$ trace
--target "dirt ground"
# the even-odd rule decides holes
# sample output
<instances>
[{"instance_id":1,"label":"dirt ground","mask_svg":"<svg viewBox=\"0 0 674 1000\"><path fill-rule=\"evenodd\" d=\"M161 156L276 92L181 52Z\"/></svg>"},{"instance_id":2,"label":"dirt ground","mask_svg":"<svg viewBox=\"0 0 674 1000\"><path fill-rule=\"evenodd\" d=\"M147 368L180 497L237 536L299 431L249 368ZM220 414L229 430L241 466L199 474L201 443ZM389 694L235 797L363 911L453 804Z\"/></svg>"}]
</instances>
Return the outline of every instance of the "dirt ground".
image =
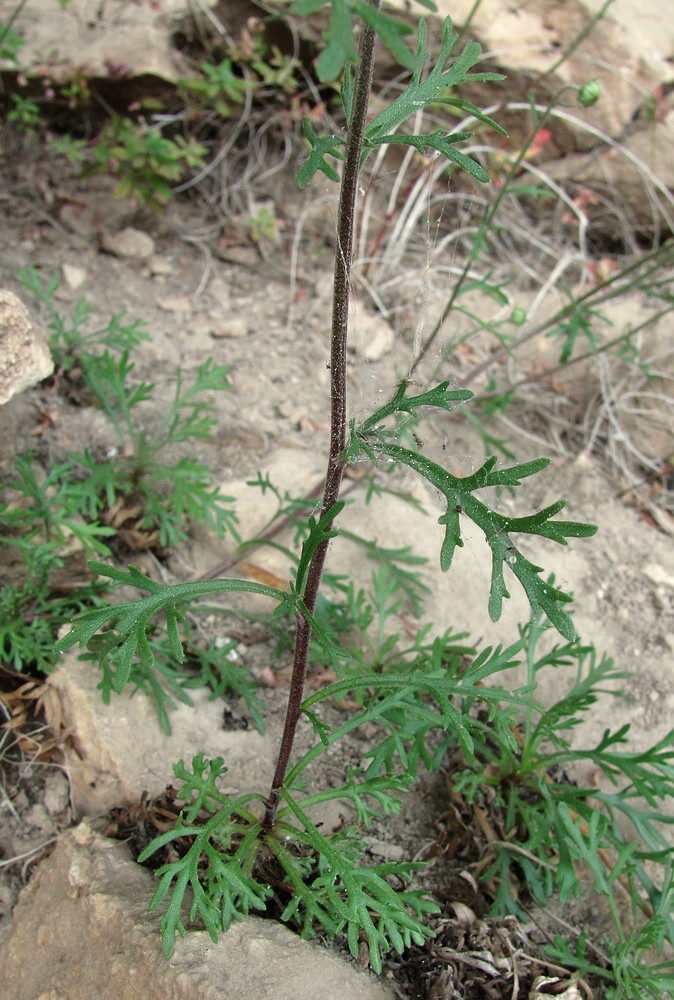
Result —
<instances>
[{"instance_id":1,"label":"dirt ground","mask_svg":"<svg viewBox=\"0 0 674 1000\"><path fill-rule=\"evenodd\" d=\"M258 532L266 521L266 505L244 485L258 470L269 471L281 487L304 494L320 480L328 433L328 341L331 262L329 201L315 214L313 246L301 240L297 268L293 266L294 223L301 203L288 194L283 206L278 242L255 245L242 224L211 238L199 204L176 203L157 216L113 200L106 179L73 181L30 147L23 152L20 173L5 160L0 225L0 267L3 285L21 295L37 320L41 311L16 281L17 269L31 265L45 278L59 276L58 305L66 313L81 296L92 305L92 322L123 310L146 323L152 339L133 353L137 377L156 382L160 400L170 398L178 366L186 380L208 356L231 367L233 390L213 397L220 419L212 443L199 449L214 481L239 500L242 534ZM570 518L599 523L600 534L562 550L548 543L525 549L575 592L578 633L632 673L625 700L602 702L582 734L588 743L609 724L631 723L634 749L648 745L669 731L674 707L674 535L643 516L599 452L586 454L581 431L556 440L542 415L535 427L493 423L494 434L507 437L519 460L548 452L554 463L522 501L503 498L508 509L525 512L565 495ZM424 618L490 642L511 642L527 613L522 595L515 591L498 626L489 621L486 609L490 563L484 542L467 530L466 544L447 578L436 569L439 542L436 499L408 479L401 486L415 492L435 517L422 517L402 503L379 501L376 509L357 502L347 524L392 546L410 545L431 560L425 575L432 589ZM66 780L56 762L32 767L27 758L7 766L3 789L0 877L0 920L9 922L17 891L58 831L73 821ZM26 394L16 409L15 451L31 448L46 470L72 450L102 453L116 444L109 427L93 407L75 405L43 386ZM406 799L400 816L372 832L373 857L418 856L435 841L447 820L447 786L443 775L424 779ZM351 413L360 414L375 400L385 398L407 367L413 326L405 321L403 308L415 309L408 299L391 321L392 338L378 361L367 360L363 346L350 355ZM161 566L147 553L133 558L145 571L180 581L208 572L232 551L231 541L219 542L201 528ZM466 422L449 420L428 426L430 455L448 454L451 469L477 468L484 456L479 438ZM438 858L425 875L425 882L445 897L484 907L471 890L459 895L460 874L447 858ZM130 225L152 238L155 252L143 260L106 251L107 238ZM286 681L273 688L261 686L272 742L280 733ZM371 570L348 546L335 546L331 566L365 582ZM398 977L400 996L421 996L418 975L413 986L403 962L391 960L388 974ZM274 553L257 553L260 567L281 574L284 566ZM337 780L345 761L331 757L326 764L326 781ZM250 654L261 676L269 658L268 646ZM555 674L542 696L558 694L565 679ZM357 757L363 750L363 737L344 751ZM356 317L355 338L367 331L367 320ZM581 917L595 921L594 903L589 900ZM371 309L361 288L359 309ZM148 406L148 422L158 413ZM421 278L416 293L425 296Z\"/></svg>"}]
</instances>

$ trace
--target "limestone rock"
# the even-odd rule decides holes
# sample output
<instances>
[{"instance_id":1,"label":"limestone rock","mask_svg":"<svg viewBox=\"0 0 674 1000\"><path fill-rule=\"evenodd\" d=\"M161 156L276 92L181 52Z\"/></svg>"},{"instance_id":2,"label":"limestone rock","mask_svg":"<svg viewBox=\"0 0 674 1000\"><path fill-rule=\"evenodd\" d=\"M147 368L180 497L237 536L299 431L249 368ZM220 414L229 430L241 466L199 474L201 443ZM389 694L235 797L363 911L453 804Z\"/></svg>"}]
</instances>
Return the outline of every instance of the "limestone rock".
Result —
<instances>
[{"instance_id":1,"label":"limestone rock","mask_svg":"<svg viewBox=\"0 0 674 1000\"><path fill-rule=\"evenodd\" d=\"M12 1000L34 1000L51 997L72 1000L215 1000L315 1000L392 1000L392 994L375 980L333 954L302 940L280 924L251 917L233 925L214 945L205 931L196 931L178 940L170 963L162 954L157 915L147 912L155 883L152 874L131 859L126 845L97 835L86 823L62 835L19 898L13 925L0 953L0 982L11 985Z\"/></svg>"},{"instance_id":2,"label":"limestone rock","mask_svg":"<svg viewBox=\"0 0 674 1000\"><path fill-rule=\"evenodd\" d=\"M62 272L65 283L71 290L76 291L83 285L87 278L87 274L86 269L65 263L61 267Z\"/></svg>"},{"instance_id":3,"label":"limestone rock","mask_svg":"<svg viewBox=\"0 0 674 1000\"><path fill-rule=\"evenodd\" d=\"M6 403L15 395L47 378L54 371L54 365L45 337L33 326L27 309L18 297L8 290L0 290L0 405Z\"/></svg>"},{"instance_id":4,"label":"limestone rock","mask_svg":"<svg viewBox=\"0 0 674 1000\"><path fill-rule=\"evenodd\" d=\"M117 232L104 235L102 241L103 249L118 257L144 259L152 257L155 253L155 243L147 233L132 227L127 227Z\"/></svg>"},{"instance_id":5,"label":"limestone rock","mask_svg":"<svg viewBox=\"0 0 674 1000\"><path fill-rule=\"evenodd\" d=\"M185 294L173 295L167 296L162 294L157 297L157 304L159 308L166 312L171 312L185 315L192 311L192 304L189 295Z\"/></svg>"},{"instance_id":6,"label":"limestone rock","mask_svg":"<svg viewBox=\"0 0 674 1000\"><path fill-rule=\"evenodd\" d=\"M395 334L391 326L382 316L369 313L359 303L355 303L351 323L352 335L350 339L351 346L358 356L369 362L376 362L392 351L395 344Z\"/></svg>"},{"instance_id":7,"label":"limestone rock","mask_svg":"<svg viewBox=\"0 0 674 1000\"><path fill-rule=\"evenodd\" d=\"M109 706L103 705L98 687L100 672L93 662L79 660L76 653L64 655L63 662L48 677L49 692L45 704L48 724L56 731L68 735L64 748L72 789L73 808L77 816L99 814L113 806L137 803L144 790L151 796L159 794L173 781L172 765L181 758L187 763L200 751L210 758L222 756L228 769L227 788L235 792L255 788L266 789L271 780L273 748L269 739L252 730L227 730L223 728L223 702L218 699L209 702L209 691L196 689L189 693L195 707L181 704L170 713L171 735L161 729L153 702L142 694L113 696Z\"/></svg>"},{"instance_id":8,"label":"limestone rock","mask_svg":"<svg viewBox=\"0 0 674 1000\"><path fill-rule=\"evenodd\" d=\"M567 0L563 3L539 0L528 3L504 3L500 0L483 0L475 11L472 0L437 0L438 15L443 18L448 15L460 26L472 13L469 36L480 42L491 66L501 69L508 76L505 85L509 100L523 100L534 78L538 97L551 96L565 83L581 84L596 77L602 86L603 97L592 109L580 109L580 116L613 137L619 135L643 100L643 95L652 92L657 84L672 77L669 59L674 52L674 26L669 16L670 0L650 0L648 18L638 0L622 0L612 5L568 59L557 66L554 73L544 77L599 12L602 0ZM574 148L588 148L597 142L579 133L574 136ZM391 0L395 7L405 7L405 0ZM482 94L493 93L494 84L489 84Z\"/></svg>"},{"instance_id":9,"label":"limestone rock","mask_svg":"<svg viewBox=\"0 0 674 1000\"><path fill-rule=\"evenodd\" d=\"M209 330L210 336L216 339L227 338L237 338L245 336L248 332L248 323L246 319L242 317L230 316L223 316L220 310L211 310L209 313Z\"/></svg>"},{"instance_id":10,"label":"limestone rock","mask_svg":"<svg viewBox=\"0 0 674 1000\"><path fill-rule=\"evenodd\" d=\"M34 0L18 13L12 27L24 40L19 56L19 69L26 73L47 71L56 82L66 82L79 66L90 76L124 80L131 76L151 75L173 82L188 72L172 42L177 19L188 15L191 6L184 0L164 0L160 3L136 3L108 6L93 0L74 0L61 9L48 0Z\"/></svg>"}]
</instances>

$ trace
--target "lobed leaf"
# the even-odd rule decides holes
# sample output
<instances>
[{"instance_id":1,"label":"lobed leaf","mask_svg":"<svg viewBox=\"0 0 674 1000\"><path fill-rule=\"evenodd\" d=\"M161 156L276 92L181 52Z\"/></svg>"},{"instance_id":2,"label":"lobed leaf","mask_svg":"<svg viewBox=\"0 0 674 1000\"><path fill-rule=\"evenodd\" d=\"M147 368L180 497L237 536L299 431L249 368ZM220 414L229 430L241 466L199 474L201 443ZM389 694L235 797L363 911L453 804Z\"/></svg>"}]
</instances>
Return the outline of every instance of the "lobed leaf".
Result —
<instances>
[{"instance_id":1,"label":"lobed leaf","mask_svg":"<svg viewBox=\"0 0 674 1000\"><path fill-rule=\"evenodd\" d=\"M300 189L306 187L319 169L328 179L339 182L339 175L332 165L325 160L325 156L329 155L341 161L345 158L340 147L345 145L344 139L335 135L331 135L319 137L313 130L309 120L305 117L303 121L303 130L311 148L309 159L298 171L296 175L296 183Z\"/></svg>"},{"instance_id":2,"label":"lobed leaf","mask_svg":"<svg viewBox=\"0 0 674 1000\"><path fill-rule=\"evenodd\" d=\"M109 657L114 668L114 689L119 693L129 679L134 659L137 655L148 666L154 665L154 656L147 638L147 632L155 615L163 611L167 612L171 639L178 661L182 663L183 655L182 641L177 631L176 603L193 600L212 594L234 592L256 593L277 599L282 610L287 611L295 607L295 600L289 593L253 581L221 579L179 584L169 586L155 582L131 565L127 572L106 564L92 561L89 565L94 572L107 577L117 584L129 585L149 592L149 596L100 608L87 609L72 620L71 629L54 647L60 652L78 644L82 647L89 646L96 635L107 627L113 629L104 633L105 640L94 648L101 663Z\"/></svg>"},{"instance_id":3,"label":"lobed leaf","mask_svg":"<svg viewBox=\"0 0 674 1000\"><path fill-rule=\"evenodd\" d=\"M369 949L370 964L377 974L382 970L381 955L393 949L400 953L414 944L421 945L434 934L422 921L424 917L439 911L437 904L415 891L395 891L386 879L392 875L402 880L424 865L411 862L393 862L367 867L358 866L353 860L352 852L341 850L339 835L330 841L323 836L297 801L285 789L281 794L285 805L299 823L301 829L295 836L302 837L319 855L319 874L312 879L311 890L337 918L336 932L345 931L351 954L358 957L361 931L365 935Z\"/></svg>"},{"instance_id":4,"label":"lobed leaf","mask_svg":"<svg viewBox=\"0 0 674 1000\"><path fill-rule=\"evenodd\" d=\"M551 520L565 505L565 501L559 501L526 517L508 517L490 508L473 494L479 489L502 486L517 487L525 479L543 470L550 462L544 458L496 470L496 457L491 457L471 476L459 478L419 453L402 447L390 439L396 436L379 425L382 419L422 401L419 405L427 405L430 398L433 403L433 390L418 397L406 398L405 388L399 388L392 401L358 427L353 426L344 459L353 462L361 451L375 461L379 455L386 455L416 471L445 496L448 505L438 521L445 529L440 552L440 562L443 572L451 566L456 548L463 545L460 516L466 515L481 529L491 550L492 559L491 580L488 606L491 619L496 622L501 616L503 599L510 596L505 582L504 567L508 566L523 587L534 615L541 609L564 638L573 639L575 632L571 617L561 606L572 601L570 595L541 578L542 568L529 561L516 546L511 533L539 535L565 545L567 537L590 537L596 533L596 526L577 522ZM440 393L439 404L443 409L448 382L435 388Z\"/></svg>"}]
</instances>

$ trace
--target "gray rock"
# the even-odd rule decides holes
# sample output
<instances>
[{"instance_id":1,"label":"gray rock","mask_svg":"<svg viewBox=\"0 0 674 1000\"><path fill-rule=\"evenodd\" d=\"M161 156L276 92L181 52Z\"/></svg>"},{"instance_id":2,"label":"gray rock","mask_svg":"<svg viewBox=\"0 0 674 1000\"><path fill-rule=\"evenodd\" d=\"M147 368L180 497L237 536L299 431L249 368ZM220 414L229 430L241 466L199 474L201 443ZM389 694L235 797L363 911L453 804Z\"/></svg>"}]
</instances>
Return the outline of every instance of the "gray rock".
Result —
<instances>
[{"instance_id":1,"label":"gray rock","mask_svg":"<svg viewBox=\"0 0 674 1000\"><path fill-rule=\"evenodd\" d=\"M12 927L0 953L0 982L11 985L11 1000L139 1000L282 1000L392 1000L393 994L349 962L303 940L279 924L251 917L233 925L214 945L205 931L191 932L177 942L170 962L162 954L157 915L147 910L155 885L152 874L131 860L126 845L98 836L86 823L62 835L19 898Z\"/></svg>"},{"instance_id":2,"label":"gray rock","mask_svg":"<svg viewBox=\"0 0 674 1000\"><path fill-rule=\"evenodd\" d=\"M174 269L173 265L170 260L159 255L153 255L149 260L149 267L152 274L156 276L166 276L172 274Z\"/></svg>"},{"instance_id":3,"label":"gray rock","mask_svg":"<svg viewBox=\"0 0 674 1000\"><path fill-rule=\"evenodd\" d=\"M19 52L18 70L43 76L47 71L56 82L66 82L72 75L75 67L86 67L86 72L93 77L121 78L137 75L150 75L174 82L189 73L173 43L176 19L190 14L190 5L183 0L165 0L161 3L134 3L113 8L101 7L97 0L77 0L60 9L48 0L36 0L20 10L12 28L26 41Z\"/></svg>"},{"instance_id":4,"label":"gray rock","mask_svg":"<svg viewBox=\"0 0 674 1000\"><path fill-rule=\"evenodd\" d=\"M649 562L642 567L642 573L652 582L661 587L674 588L674 575L663 566L657 563L653 563Z\"/></svg>"}]
</instances>

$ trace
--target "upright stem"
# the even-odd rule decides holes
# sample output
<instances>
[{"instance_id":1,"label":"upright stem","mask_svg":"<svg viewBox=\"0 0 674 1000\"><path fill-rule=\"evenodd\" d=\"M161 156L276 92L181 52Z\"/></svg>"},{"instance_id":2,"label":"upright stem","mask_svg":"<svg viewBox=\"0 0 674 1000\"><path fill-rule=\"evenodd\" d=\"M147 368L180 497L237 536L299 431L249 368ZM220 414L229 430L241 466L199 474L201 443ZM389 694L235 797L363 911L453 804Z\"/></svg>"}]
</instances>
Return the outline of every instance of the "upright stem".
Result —
<instances>
[{"instance_id":1,"label":"upright stem","mask_svg":"<svg viewBox=\"0 0 674 1000\"><path fill-rule=\"evenodd\" d=\"M374 67L375 33L368 25L363 25L360 43L359 59L348 131L339 202L334 276L331 345L331 419L330 448L322 506L322 515L338 501L344 469L343 453L346 445L347 399L346 359L351 269L354 239L355 209L361 152ZM263 821L263 831L270 830L274 823L282 786L285 779L300 713L306 676L311 628L304 616L298 613L296 617L296 634L293 666L286 717L275 771ZM328 545L326 540L318 546L309 567L303 598L307 610L313 615L323 571ZM371 6L378 8L381 0L370 0Z\"/></svg>"}]
</instances>

